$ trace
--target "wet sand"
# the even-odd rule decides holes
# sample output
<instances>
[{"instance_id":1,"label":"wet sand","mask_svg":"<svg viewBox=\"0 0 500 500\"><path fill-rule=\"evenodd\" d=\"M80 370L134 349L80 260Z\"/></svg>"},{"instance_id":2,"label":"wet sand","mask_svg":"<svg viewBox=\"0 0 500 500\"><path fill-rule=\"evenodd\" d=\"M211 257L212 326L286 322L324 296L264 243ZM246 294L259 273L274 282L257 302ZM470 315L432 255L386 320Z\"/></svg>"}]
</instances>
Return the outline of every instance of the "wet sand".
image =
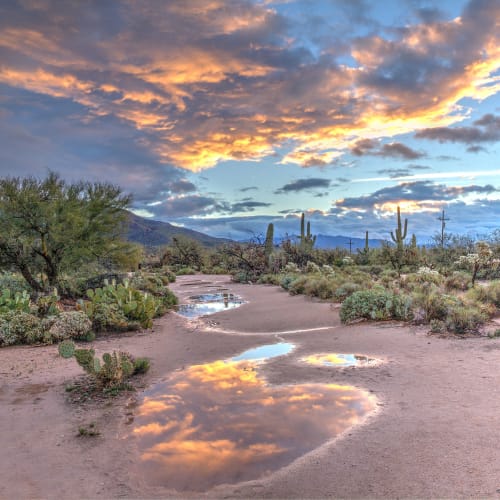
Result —
<instances>
[{"instance_id":1,"label":"wet sand","mask_svg":"<svg viewBox=\"0 0 500 500\"><path fill-rule=\"evenodd\" d=\"M228 289L249 302L238 308L190 321L172 313L155 322L153 331L109 337L92 343L98 353L117 349L152 358L152 369L142 382L148 387L191 365L229 358L251 348L281 340L298 345L289 355L271 359L259 369L271 385L332 383L355 386L377 396L377 410L361 425L350 428L338 438L323 445L284 468L262 478L237 484L222 485L202 493L179 493L169 488L148 486L140 472L137 439L131 434L140 393L128 394L109 402L79 406L66 402L65 387L82 374L75 361L59 358L56 346L4 348L0 350L0 420L3 431L0 438L0 498L83 498L150 497L321 498L500 497L500 393L500 340L484 338L465 339L428 337L424 329L389 323L340 325L337 307L301 296L291 297L277 287L233 284L225 276L180 277L172 287L181 298L198 293L198 284ZM329 352L362 354L384 361L376 366L341 368L308 365L298 361L306 355ZM101 434L96 437L78 437L78 428L94 422Z\"/></svg>"}]
</instances>

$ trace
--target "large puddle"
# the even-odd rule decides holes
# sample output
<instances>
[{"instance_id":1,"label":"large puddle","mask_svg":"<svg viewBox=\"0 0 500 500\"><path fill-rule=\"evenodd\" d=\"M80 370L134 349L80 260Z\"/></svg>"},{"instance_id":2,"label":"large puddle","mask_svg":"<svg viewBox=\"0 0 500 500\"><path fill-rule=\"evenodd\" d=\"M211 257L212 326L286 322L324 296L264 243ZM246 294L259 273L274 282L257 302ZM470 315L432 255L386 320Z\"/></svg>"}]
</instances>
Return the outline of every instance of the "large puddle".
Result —
<instances>
[{"instance_id":1,"label":"large puddle","mask_svg":"<svg viewBox=\"0 0 500 500\"><path fill-rule=\"evenodd\" d=\"M190 303L186 304L182 304L178 306L178 313L183 316L192 319L201 316L235 308L241 306L244 302L241 298L231 293L218 292L195 295L189 297Z\"/></svg>"},{"instance_id":2,"label":"large puddle","mask_svg":"<svg viewBox=\"0 0 500 500\"><path fill-rule=\"evenodd\" d=\"M137 437L141 453L140 472L149 484L171 488L181 491L205 491L219 484L239 482L258 478L287 465L297 458L322 445L356 423L375 408L375 396L351 386L331 384L304 384L277 386L269 385L258 373L257 366L264 358L286 354L294 348L292 344L278 343L247 351L231 359L193 366L172 375L146 392L139 408L133 432ZM263 349L271 349L271 355L265 354Z\"/></svg>"},{"instance_id":3,"label":"large puddle","mask_svg":"<svg viewBox=\"0 0 500 500\"><path fill-rule=\"evenodd\" d=\"M323 353L321 354L313 354L300 359L305 363L318 366L350 367L355 366L373 366L379 364L380 360L362 355L354 354L328 353Z\"/></svg>"}]
</instances>

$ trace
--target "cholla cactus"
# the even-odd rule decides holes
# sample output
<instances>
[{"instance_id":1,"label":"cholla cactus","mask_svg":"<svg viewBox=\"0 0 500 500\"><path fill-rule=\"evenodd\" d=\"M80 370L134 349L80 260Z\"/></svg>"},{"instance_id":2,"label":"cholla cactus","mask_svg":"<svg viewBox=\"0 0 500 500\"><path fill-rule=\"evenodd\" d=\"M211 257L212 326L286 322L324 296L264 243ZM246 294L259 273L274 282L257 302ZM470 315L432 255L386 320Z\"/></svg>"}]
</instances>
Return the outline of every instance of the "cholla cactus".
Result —
<instances>
[{"instance_id":1,"label":"cholla cactus","mask_svg":"<svg viewBox=\"0 0 500 500\"><path fill-rule=\"evenodd\" d=\"M488 243L484 242L478 242L476 245L476 253L471 253L459 257L459 258L455 263L458 267L470 269L472 276L471 281L473 288L478 272L482 269L488 267L498 267L500 264L500 259L493 259L493 253Z\"/></svg>"},{"instance_id":2,"label":"cholla cactus","mask_svg":"<svg viewBox=\"0 0 500 500\"><path fill-rule=\"evenodd\" d=\"M308 273L319 273L320 271L320 270L319 266L315 263L311 261L308 261L306 265L305 270Z\"/></svg>"}]
</instances>

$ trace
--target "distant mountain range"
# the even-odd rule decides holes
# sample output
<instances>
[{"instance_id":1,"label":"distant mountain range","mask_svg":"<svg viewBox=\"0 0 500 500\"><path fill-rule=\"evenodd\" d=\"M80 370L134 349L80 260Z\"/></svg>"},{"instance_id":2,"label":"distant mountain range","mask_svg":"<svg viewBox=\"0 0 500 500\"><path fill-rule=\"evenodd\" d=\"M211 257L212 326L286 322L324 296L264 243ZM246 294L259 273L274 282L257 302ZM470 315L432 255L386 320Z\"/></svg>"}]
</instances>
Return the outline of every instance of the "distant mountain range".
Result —
<instances>
[{"instance_id":1,"label":"distant mountain range","mask_svg":"<svg viewBox=\"0 0 500 500\"><path fill-rule=\"evenodd\" d=\"M197 241L205 247L213 247L232 241L227 239L212 237L200 232L182 227L175 226L169 223L144 218L128 212L129 225L126 233L126 237L128 241L139 243L145 246L149 247L167 245L172 242L172 237L176 235L181 235Z\"/></svg>"},{"instance_id":2,"label":"distant mountain range","mask_svg":"<svg viewBox=\"0 0 500 500\"><path fill-rule=\"evenodd\" d=\"M182 227L175 226L169 223L144 218L128 212L129 225L126 237L129 241L136 242L148 247L168 245L172 242L172 237L176 235L181 235L195 240L206 247L215 247L222 244L231 242L231 240L223 238L216 238L194 230ZM351 238L339 235L333 236L318 234L315 244L316 248L334 248L338 247L342 248L349 249L349 240L351 240L352 251L364 248L365 242L365 238ZM369 239L369 244L370 248L377 248L381 246L383 240L377 239Z\"/></svg>"}]
</instances>

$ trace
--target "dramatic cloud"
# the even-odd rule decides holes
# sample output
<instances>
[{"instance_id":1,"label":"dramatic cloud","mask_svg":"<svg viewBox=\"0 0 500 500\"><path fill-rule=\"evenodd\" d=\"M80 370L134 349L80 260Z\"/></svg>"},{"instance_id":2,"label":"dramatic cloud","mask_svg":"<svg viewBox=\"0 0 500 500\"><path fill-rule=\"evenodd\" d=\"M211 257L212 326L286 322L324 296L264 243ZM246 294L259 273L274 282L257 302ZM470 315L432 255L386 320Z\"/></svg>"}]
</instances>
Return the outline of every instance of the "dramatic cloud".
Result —
<instances>
[{"instance_id":1,"label":"dramatic cloud","mask_svg":"<svg viewBox=\"0 0 500 500\"><path fill-rule=\"evenodd\" d=\"M268 203L253 201L243 201L231 205L230 212L253 212L256 208L269 207L273 204Z\"/></svg>"},{"instance_id":2,"label":"dramatic cloud","mask_svg":"<svg viewBox=\"0 0 500 500\"><path fill-rule=\"evenodd\" d=\"M401 158L409 160L417 159L425 156L425 154L414 150L398 142L380 145L376 141L369 139L363 139L356 142L354 146L351 150L351 153L357 156L371 155L376 156L397 158Z\"/></svg>"},{"instance_id":3,"label":"dramatic cloud","mask_svg":"<svg viewBox=\"0 0 500 500\"><path fill-rule=\"evenodd\" d=\"M486 142L495 142L500 140L500 117L490 114L486 114L480 119L472 123L476 126L466 127L443 127L427 128L416 133L415 136L419 138L434 140L441 142L456 142L468 144L474 144ZM467 151L474 152L481 150L476 146L470 146Z\"/></svg>"},{"instance_id":4,"label":"dramatic cloud","mask_svg":"<svg viewBox=\"0 0 500 500\"><path fill-rule=\"evenodd\" d=\"M275 194L284 194L306 190L321 188L328 188L331 182L329 179L319 178L309 178L305 179L299 179L290 183L286 184L279 189L275 191Z\"/></svg>"},{"instance_id":5,"label":"dramatic cloud","mask_svg":"<svg viewBox=\"0 0 500 500\"><path fill-rule=\"evenodd\" d=\"M71 120L95 125L103 117L111 117L139 133L138 144L150 151L160 163L197 171L228 160L257 160L276 154L279 148L285 149L280 163L307 166L327 165L364 139L391 137L432 127L443 130L467 117L467 109L457 104L465 98L481 101L499 91L500 46L498 39L499 2L491 0L470 0L460 17L449 20L433 9L420 9L419 22L390 29L390 36L365 14L369 10L363 2L336 2L347 20L370 27L370 33L362 36L343 34L345 41L334 38L296 36L296 26L280 10L280 2L253 2L249 0L168 2L144 1L139 2L99 1L82 2L29 1L3 2L0 8L0 84L79 105ZM397 142L384 145L376 154L397 158L415 159L423 155ZM490 137L487 123L478 138ZM324 32L330 27L325 19Z\"/></svg>"}]
</instances>

